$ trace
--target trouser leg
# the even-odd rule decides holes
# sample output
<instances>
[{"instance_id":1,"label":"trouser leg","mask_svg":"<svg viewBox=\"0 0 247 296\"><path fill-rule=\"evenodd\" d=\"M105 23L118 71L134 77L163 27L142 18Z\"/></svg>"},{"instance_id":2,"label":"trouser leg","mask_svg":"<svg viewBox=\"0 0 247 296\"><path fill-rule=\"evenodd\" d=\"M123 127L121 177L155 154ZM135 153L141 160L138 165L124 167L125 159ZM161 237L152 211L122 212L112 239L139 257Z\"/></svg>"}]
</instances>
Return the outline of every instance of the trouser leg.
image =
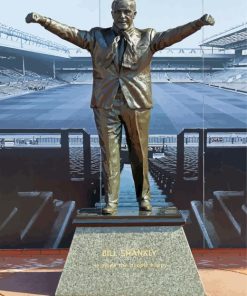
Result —
<instances>
[{"instance_id":1,"label":"trouser leg","mask_svg":"<svg viewBox=\"0 0 247 296\"><path fill-rule=\"evenodd\" d=\"M126 133L126 138L129 150L130 159L132 171L133 176L135 185L137 201L139 202L142 200L150 200L150 187L148 177L148 137L150 118L150 109L137 109L133 110L125 105L125 107L121 114L122 115Z\"/></svg>"},{"instance_id":2,"label":"trouser leg","mask_svg":"<svg viewBox=\"0 0 247 296\"><path fill-rule=\"evenodd\" d=\"M120 154L121 142L122 128L121 123L118 116L118 112L117 108L112 110L98 109L94 108L94 113L95 121L98 132L101 149L102 157L103 177L105 189L105 198L106 203L114 204L118 204L118 199L120 180Z\"/></svg>"}]
</instances>

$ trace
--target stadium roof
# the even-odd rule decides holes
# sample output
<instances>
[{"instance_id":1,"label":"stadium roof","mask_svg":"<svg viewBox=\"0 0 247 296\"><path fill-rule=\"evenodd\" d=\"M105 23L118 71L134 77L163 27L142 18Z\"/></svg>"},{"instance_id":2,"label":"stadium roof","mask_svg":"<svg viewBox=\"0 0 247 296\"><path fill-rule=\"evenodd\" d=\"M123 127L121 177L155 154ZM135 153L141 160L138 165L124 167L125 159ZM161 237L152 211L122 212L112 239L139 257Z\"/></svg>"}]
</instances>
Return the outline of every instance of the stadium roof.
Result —
<instances>
[{"instance_id":1,"label":"stadium roof","mask_svg":"<svg viewBox=\"0 0 247 296\"><path fill-rule=\"evenodd\" d=\"M20 47L22 48L24 44L33 44L37 46L40 46L57 51L61 51L67 53L69 49L67 47L54 42L43 39L31 34L23 32L14 28L5 25L1 23L0 24L0 38L3 39L8 39L18 41L20 42Z\"/></svg>"},{"instance_id":2,"label":"stadium roof","mask_svg":"<svg viewBox=\"0 0 247 296\"><path fill-rule=\"evenodd\" d=\"M226 49L230 49L241 50L247 49L247 23L246 23L239 26L235 27L220 34L215 35L209 38L204 40L204 43L201 44L201 46L214 47Z\"/></svg>"}]
</instances>

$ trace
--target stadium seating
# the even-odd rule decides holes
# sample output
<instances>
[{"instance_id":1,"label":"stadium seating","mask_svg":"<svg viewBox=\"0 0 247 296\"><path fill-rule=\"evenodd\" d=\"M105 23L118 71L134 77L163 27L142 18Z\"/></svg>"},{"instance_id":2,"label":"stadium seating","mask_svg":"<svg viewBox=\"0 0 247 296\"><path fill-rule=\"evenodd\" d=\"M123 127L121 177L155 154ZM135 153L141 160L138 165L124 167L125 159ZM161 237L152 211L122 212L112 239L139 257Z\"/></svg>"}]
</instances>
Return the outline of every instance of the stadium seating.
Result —
<instances>
[{"instance_id":1,"label":"stadium seating","mask_svg":"<svg viewBox=\"0 0 247 296\"><path fill-rule=\"evenodd\" d=\"M27 92L34 91L38 91L47 89L51 87L59 86L64 83L56 79L52 79L51 77L39 74L32 71L25 71L25 75L22 74L21 71L15 68L11 69L10 68L0 67L0 97L19 95Z\"/></svg>"},{"instance_id":2,"label":"stadium seating","mask_svg":"<svg viewBox=\"0 0 247 296\"><path fill-rule=\"evenodd\" d=\"M64 72L58 72L57 75L58 79L60 79L68 83L75 84L92 84L93 79L92 74L92 72L80 72L76 71L78 72L68 72L70 73Z\"/></svg>"}]
</instances>

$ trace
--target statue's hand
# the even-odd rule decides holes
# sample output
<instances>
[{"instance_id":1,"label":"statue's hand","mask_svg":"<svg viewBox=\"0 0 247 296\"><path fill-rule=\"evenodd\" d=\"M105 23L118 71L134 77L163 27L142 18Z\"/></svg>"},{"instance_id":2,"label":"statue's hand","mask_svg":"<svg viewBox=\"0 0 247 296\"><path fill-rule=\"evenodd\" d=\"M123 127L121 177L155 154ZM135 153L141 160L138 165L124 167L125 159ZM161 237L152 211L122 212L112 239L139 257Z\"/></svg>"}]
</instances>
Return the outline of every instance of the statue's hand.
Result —
<instances>
[{"instance_id":1,"label":"statue's hand","mask_svg":"<svg viewBox=\"0 0 247 296\"><path fill-rule=\"evenodd\" d=\"M205 25L209 25L213 26L215 23L215 22L214 18L210 15L208 14L206 14L202 16L201 19L204 24Z\"/></svg>"},{"instance_id":2,"label":"statue's hand","mask_svg":"<svg viewBox=\"0 0 247 296\"><path fill-rule=\"evenodd\" d=\"M26 19L26 23L38 23L43 17L37 13L33 12L31 13L30 13L26 16L25 21Z\"/></svg>"}]
</instances>

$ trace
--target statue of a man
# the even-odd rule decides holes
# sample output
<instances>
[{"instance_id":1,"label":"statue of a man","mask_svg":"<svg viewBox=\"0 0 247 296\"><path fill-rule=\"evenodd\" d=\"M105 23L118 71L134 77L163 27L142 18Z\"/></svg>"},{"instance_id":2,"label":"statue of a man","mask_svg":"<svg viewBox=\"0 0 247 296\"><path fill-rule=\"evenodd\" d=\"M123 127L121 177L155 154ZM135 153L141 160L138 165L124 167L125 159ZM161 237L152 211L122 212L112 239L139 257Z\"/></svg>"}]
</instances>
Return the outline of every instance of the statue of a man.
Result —
<instances>
[{"instance_id":1,"label":"statue of a man","mask_svg":"<svg viewBox=\"0 0 247 296\"><path fill-rule=\"evenodd\" d=\"M152 106L150 65L154 53L182 40L206 25L214 25L214 20L210 15L206 15L194 21L182 26L162 32L157 32L153 29L138 29L134 27L133 21L137 13L135 0L114 0L112 6L113 27L107 28L93 27L89 32L71 27L35 13L27 14L26 23L38 23L54 34L90 52L93 64L93 90L91 103L99 136L103 160L103 175L105 187L105 197L106 205L103 209L103 214L112 214L117 210L120 180L120 155L122 128L124 127L128 146L131 166L135 185L136 195L140 211L151 211L150 194L150 187L148 177L148 136L150 117L150 110Z\"/></svg>"}]
</instances>

